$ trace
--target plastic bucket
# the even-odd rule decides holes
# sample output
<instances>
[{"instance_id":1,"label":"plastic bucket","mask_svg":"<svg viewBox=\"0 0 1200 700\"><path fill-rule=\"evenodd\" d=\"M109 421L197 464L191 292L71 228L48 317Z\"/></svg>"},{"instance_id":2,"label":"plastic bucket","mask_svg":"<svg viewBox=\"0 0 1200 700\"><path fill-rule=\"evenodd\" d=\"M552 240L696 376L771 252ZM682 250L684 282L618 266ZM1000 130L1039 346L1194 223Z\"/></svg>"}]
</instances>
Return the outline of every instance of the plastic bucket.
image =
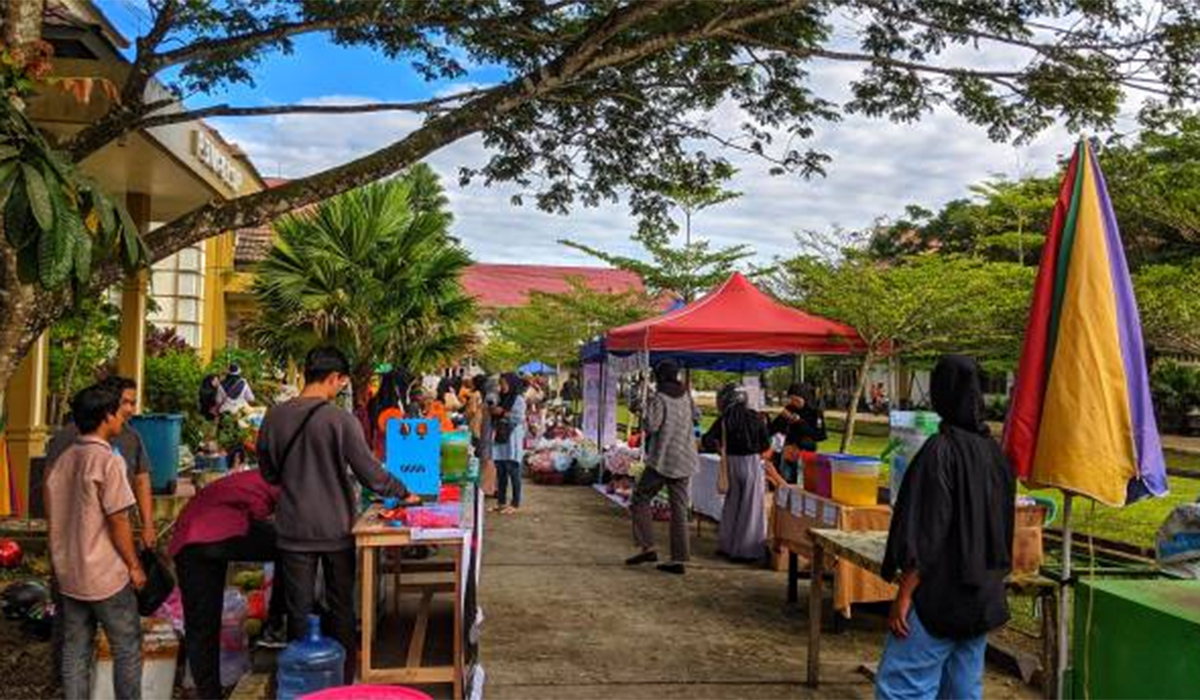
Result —
<instances>
[{"instance_id":1,"label":"plastic bucket","mask_svg":"<svg viewBox=\"0 0 1200 700\"><path fill-rule=\"evenodd\" d=\"M145 414L132 417L129 422L130 426L138 432L150 458L152 491L157 494L174 494L178 474L183 416L178 414Z\"/></svg>"},{"instance_id":2,"label":"plastic bucket","mask_svg":"<svg viewBox=\"0 0 1200 700\"><path fill-rule=\"evenodd\" d=\"M302 696L301 700L432 700L431 696L417 690L400 686L374 685L357 684L355 685L329 688Z\"/></svg>"},{"instance_id":3,"label":"plastic bucket","mask_svg":"<svg viewBox=\"0 0 1200 700\"><path fill-rule=\"evenodd\" d=\"M842 504L854 506L869 506L878 504L878 482L881 464L877 459L843 455L831 459L832 471L832 498Z\"/></svg>"},{"instance_id":4,"label":"plastic bucket","mask_svg":"<svg viewBox=\"0 0 1200 700\"><path fill-rule=\"evenodd\" d=\"M804 491L825 497L831 497L831 470L828 457L812 452L801 452L801 458L803 474L802 480Z\"/></svg>"}]
</instances>

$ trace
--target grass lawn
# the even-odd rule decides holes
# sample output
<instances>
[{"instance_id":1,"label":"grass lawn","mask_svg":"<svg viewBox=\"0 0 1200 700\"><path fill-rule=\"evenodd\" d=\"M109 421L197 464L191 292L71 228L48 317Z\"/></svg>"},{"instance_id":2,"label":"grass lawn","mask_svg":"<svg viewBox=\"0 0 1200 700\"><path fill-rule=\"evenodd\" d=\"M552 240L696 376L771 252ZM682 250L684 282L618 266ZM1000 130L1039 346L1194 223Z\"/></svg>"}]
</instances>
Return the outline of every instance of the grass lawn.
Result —
<instances>
[{"instance_id":1,"label":"grass lawn","mask_svg":"<svg viewBox=\"0 0 1200 700\"><path fill-rule=\"evenodd\" d=\"M1113 508L1093 503L1085 499L1076 499L1074 506L1076 532L1152 548L1156 532L1171 511L1178 505L1200 500L1200 478L1195 479L1171 476L1169 480L1170 494L1165 498L1148 499L1124 508ZM888 444L888 438L858 435L849 448L849 453L867 456L879 456ZM1167 451L1167 460L1170 467L1196 472L1200 477L1200 456ZM829 432L829 439L820 445L821 452L837 452L840 445L841 433ZM1030 492L1056 500L1061 507L1062 495L1056 490ZM707 413L702 418L702 429L706 431L716 417ZM620 406L619 421L625 422L630 418L627 409ZM886 465L880 478L882 484L887 484ZM1052 526L1061 527L1061 519Z\"/></svg>"}]
</instances>

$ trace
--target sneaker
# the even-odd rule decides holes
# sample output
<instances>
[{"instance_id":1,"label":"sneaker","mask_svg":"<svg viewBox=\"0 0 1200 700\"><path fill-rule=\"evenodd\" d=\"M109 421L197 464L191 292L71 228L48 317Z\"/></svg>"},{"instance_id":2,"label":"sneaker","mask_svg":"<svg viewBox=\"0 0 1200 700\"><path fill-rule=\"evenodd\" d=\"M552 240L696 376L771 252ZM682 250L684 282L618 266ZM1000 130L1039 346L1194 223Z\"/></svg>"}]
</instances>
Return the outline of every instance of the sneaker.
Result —
<instances>
[{"instance_id":1,"label":"sneaker","mask_svg":"<svg viewBox=\"0 0 1200 700\"><path fill-rule=\"evenodd\" d=\"M681 575L685 574L686 568L683 563L675 562L659 564L656 568L660 571L677 575Z\"/></svg>"},{"instance_id":2,"label":"sneaker","mask_svg":"<svg viewBox=\"0 0 1200 700\"><path fill-rule=\"evenodd\" d=\"M257 647L272 649L282 649L288 645L285 628L281 625L274 625L264 629L263 633L259 638L257 642Z\"/></svg>"}]
</instances>

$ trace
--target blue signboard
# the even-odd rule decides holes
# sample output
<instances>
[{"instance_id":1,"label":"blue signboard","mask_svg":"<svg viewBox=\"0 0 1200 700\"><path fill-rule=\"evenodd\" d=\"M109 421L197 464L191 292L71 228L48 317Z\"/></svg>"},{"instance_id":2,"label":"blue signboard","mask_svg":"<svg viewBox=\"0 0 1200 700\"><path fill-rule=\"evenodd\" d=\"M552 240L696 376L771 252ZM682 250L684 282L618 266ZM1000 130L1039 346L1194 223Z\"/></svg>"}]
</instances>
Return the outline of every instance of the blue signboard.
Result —
<instances>
[{"instance_id":1,"label":"blue signboard","mask_svg":"<svg viewBox=\"0 0 1200 700\"><path fill-rule=\"evenodd\" d=\"M422 496L438 496L441 485L440 460L441 454L441 431L438 421L430 419L392 419L386 424L385 439L385 466L388 472L402 481L409 491Z\"/></svg>"}]
</instances>

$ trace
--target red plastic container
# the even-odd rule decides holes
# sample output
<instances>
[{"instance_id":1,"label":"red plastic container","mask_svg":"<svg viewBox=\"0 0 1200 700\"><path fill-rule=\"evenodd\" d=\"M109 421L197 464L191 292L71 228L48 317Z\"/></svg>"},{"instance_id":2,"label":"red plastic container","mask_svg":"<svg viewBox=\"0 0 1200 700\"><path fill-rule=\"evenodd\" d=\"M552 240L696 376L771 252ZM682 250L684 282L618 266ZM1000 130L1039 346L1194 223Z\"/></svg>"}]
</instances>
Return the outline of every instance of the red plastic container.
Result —
<instances>
[{"instance_id":1,"label":"red plastic container","mask_svg":"<svg viewBox=\"0 0 1200 700\"><path fill-rule=\"evenodd\" d=\"M415 689L399 686L372 685L358 684L325 689L320 691L303 696L300 700L432 700L431 696Z\"/></svg>"},{"instance_id":2,"label":"red plastic container","mask_svg":"<svg viewBox=\"0 0 1200 700\"><path fill-rule=\"evenodd\" d=\"M456 503L461 501L461 487L457 485L442 485L440 488L438 501L445 503Z\"/></svg>"},{"instance_id":3,"label":"red plastic container","mask_svg":"<svg viewBox=\"0 0 1200 700\"><path fill-rule=\"evenodd\" d=\"M803 470L803 486L804 490L822 497L832 498L832 463L829 456L812 452L802 452Z\"/></svg>"}]
</instances>

